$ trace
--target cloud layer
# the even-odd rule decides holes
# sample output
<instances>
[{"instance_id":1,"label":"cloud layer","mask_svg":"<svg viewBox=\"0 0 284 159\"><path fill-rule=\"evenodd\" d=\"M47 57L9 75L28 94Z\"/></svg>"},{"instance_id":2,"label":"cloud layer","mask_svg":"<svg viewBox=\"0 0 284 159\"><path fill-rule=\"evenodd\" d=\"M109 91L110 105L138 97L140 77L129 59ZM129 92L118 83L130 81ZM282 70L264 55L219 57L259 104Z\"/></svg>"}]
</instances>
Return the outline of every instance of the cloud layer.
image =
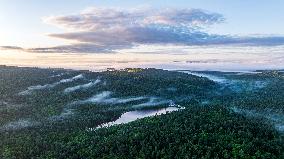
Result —
<instances>
[{"instance_id":1,"label":"cloud layer","mask_svg":"<svg viewBox=\"0 0 284 159\"><path fill-rule=\"evenodd\" d=\"M57 26L66 30L66 32L57 34L51 34L48 36L67 40L71 40L73 44L46 48L34 48L24 49L19 47L5 46L4 49L17 49L32 52L62 52L75 53L80 52L87 53L114 52L119 49L130 48L137 45L153 45L157 44L186 45L209 45L226 44L257 45L280 45L284 44L284 37L234 37L226 35L216 35L205 33L206 28L214 24L222 23L225 19L221 14L206 11L198 9L132 9L102 8L90 8L78 14L62 16L52 16L44 18L44 22Z\"/></svg>"},{"instance_id":2,"label":"cloud layer","mask_svg":"<svg viewBox=\"0 0 284 159\"><path fill-rule=\"evenodd\" d=\"M178 27L183 26L189 28L203 27L206 25L210 25L224 21L224 19L222 15L216 13L212 13L204 11L197 9L165 9L161 10L153 9L144 9L126 10L111 8L90 8L77 15L63 16L53 16L45 18L44 19L45 22L51 24L64 28L85 31L101 32L102 31L126 30L130 28L135 28L140 27L142 28L155 27L155 25L163 27Z\"/></svg>"},{"instance_id":3,"label":"cloud layer","mask_svg":"<svg viewBox=\"0 0 284 159\"><path fill-rule=\"evenodd\" d=\"M72 31L67 33L57 34L51 34L48 36L64 39L72 40L77 42L86 43L93 46L88 48L84 46L80 45L83 50L89 52L88 50L94 51L108 51L122 48L126 48L141 44L193 44L198 43L205 39L208 40L209 36L205 33L198 31L202 28L224 21L224 19L222 15L215 13L211 13L196 9L168 9L162 10L146 9L124 10L105 8L91 8L77 15L63 16L56 16L44 18L44 22ZM211 39L219 38L214 36L210 36ZM98 50L94 50L94 48L100 49Z\"/></svg>"}]
</instances>

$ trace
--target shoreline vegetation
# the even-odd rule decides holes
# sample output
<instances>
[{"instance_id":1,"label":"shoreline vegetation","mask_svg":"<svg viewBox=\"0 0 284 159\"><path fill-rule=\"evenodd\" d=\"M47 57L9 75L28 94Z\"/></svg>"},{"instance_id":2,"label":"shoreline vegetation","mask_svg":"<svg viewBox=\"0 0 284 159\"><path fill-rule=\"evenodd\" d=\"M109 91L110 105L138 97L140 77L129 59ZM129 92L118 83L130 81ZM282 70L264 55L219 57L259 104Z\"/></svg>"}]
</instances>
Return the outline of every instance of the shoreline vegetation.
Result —
<instances>
[{"instance_id":1,"label":"shoreline vegetation","mask_svg":"<svg viewBox=\"0 0 284 159\"><path fill-rule=\"evenodd\" d=\"M8 66L0 65L0 158L6 159L21 158L284 158L284 118L284 72L280 70L258 70L254 72L240 72L197 71L183 70L170 71L159 69L128 68L119 70L111 68L101 72L93 72L85 70L57 69L48 69ZM123 115L133 111L136 113L126 115L128 120L143 116L137 120L122 124L101 128L94 131L88 131L88 128L95 128L105 123L116 121ZM162 108L168 108L179 106L185 109L157 114L141 115L139 111L144 112Z\"/></svg>"}]
</instances>

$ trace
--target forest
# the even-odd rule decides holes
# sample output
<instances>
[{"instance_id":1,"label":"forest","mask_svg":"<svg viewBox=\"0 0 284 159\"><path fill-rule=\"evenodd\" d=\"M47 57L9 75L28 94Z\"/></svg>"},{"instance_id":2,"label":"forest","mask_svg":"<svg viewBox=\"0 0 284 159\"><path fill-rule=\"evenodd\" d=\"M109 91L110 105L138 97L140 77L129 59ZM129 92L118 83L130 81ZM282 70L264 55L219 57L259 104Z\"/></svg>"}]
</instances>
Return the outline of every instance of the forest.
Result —
<instances>
[{"instance_id":1,"label":"forest","mask_svg":"<svg viewBox=\"0 0 284 159\"><path fill-rule=\"evenodd\" d=\"M136 69L110 70L102 72L93 72L82 70L48 69L0 66L0 158L8 159L19 158L167 158L284 158L284 145L283 141L284 123L283 115L284 111L284 73L279 71L259 71L252 73L224 72L204 71L200 72L187 70L189 72L163 70L151 68L145 69ZM144 118L125 124L89 130L88 128L95 128L102 124L119 119L122 114L133 110L156 109L169 107L174 104L185 108L176 111ZM219 78L223 80L213 80Z\"/></svg>"}]
</instances>

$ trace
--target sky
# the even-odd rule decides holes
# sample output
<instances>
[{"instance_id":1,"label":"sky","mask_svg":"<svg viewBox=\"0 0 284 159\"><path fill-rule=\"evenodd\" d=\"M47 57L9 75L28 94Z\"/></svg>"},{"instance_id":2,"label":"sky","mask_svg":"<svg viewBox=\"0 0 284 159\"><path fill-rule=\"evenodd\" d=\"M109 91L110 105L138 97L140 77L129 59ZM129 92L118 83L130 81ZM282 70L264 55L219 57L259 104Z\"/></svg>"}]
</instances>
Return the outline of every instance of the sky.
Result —
<instances>
[{"instance_id":1,"label":"sky","mask_svg":"<svg viewBox=\"0 0 284 159\"><path fill-rule=\"evenodd\" d=\"M40 0L13 0L7 1L1 0L0 5L0 64L24 66L57 67L98 70L108 67L153 67L171 69L223 70L225 68L232 70L277 69L284 69L284 0L254 0L246 1L236 0L232 1L224 0L139 0L135 1L131 0L50 0L46 1Z\"/></svg>"}]
</instances>

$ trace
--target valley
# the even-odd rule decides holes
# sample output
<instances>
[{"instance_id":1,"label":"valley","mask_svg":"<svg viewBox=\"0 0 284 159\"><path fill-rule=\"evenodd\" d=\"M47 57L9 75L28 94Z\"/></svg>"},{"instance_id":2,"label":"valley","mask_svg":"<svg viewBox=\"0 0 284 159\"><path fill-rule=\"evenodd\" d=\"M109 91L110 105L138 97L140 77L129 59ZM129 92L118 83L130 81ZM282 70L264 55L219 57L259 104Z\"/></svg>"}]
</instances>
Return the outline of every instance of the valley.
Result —
<instances>
[{"instance_id":1,"label":"valley","mask_svg":"<svg viewBox=\"0 0 284 159\"><path fill-rule=\"evenodd\" d=\"M267 158L281 158L284 154L283 138L284 88L284 73L280 71L235 72L198 71L182 70L170 71L152 68L144 69L135 69L111 70L100 72L92 72L84 70L48 69L0 66L0 158L28 158L32 156L38 158L90 158L178 158L182 157L195 158L220 158Z\"/></svg>"}]
</instances>

